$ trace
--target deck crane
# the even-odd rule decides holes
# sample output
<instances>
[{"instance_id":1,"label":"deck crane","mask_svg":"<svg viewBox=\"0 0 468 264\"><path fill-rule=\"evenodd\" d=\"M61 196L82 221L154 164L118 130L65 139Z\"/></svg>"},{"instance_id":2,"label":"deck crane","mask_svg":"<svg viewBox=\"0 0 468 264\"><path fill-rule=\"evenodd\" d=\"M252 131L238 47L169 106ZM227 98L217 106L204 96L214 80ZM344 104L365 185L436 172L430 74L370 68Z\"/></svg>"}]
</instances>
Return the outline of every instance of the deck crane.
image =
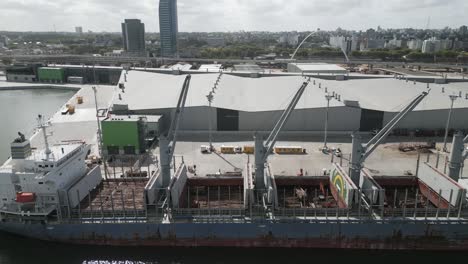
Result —
<instances>
[{"instance_id":1,"label":"deck crane","mask_svg":"<svg viewBox=\"0 0 468 264\"><path fill-rule=\"evenodd\" d=\"M463 135L460 131L454 134L454 135L451 152L450 151L449 166L449 177L456 181L460 180L460 172L463 164L465 160L468 156L468 149L465 149L465 144L468 143L468 136L466 136L463 140Z\"/></svg>"},{"instance_id":2,"label":"deck crane","mask_svg":"<svg viewBox=\"0 0 468 264\"><path fill-rule=\"evenodd\" d=\"M168 130L166 135L162 135L159 140L160 154L160 163L162 180L162 184L163 188L167 188L169 186L171 179L171 163L173 158L176 145L177 141L177 134L179 127L180 121L182 117L187 97L191 79L191 75L187 75L183 84L179 97L175 112L172 118L169 130Z\"/></svg>"},{"instance_id":3,"label":"deck crane","mask_svg":"<svg viewBox=\"0 0 468 264\"><path fill-rule=\"evenodd\" d=\"M359 134L352 134L352 150L349 169L349 174L354 183L359 187L360 181L360 174L363 164L366 160L386 138L390 134L394 127L412 111L418 106L429 93L429 91L425 91L414 99L400 112L381 130L366 144L362 144Z\"/></svg>"},{"instance_id":4,"label":"deck crane","mask_svg":"<svg viewBox=\"0 0 468 264\"><path fill-rule=\"evenodd\" d=\"M296 106L298 102L302 96L306 88L310 82L310 77L308 81L304 82L297 92L288 106L283 112L280 118L269 135L266 141L264 142L263 138L257 134L254 136L255 144L255 188L258 192L266 189L265 176L265 168L268 157L272 151L277 141L278 136L281 131L288 120L292 112Z\"/></svg>"}]
</instances>

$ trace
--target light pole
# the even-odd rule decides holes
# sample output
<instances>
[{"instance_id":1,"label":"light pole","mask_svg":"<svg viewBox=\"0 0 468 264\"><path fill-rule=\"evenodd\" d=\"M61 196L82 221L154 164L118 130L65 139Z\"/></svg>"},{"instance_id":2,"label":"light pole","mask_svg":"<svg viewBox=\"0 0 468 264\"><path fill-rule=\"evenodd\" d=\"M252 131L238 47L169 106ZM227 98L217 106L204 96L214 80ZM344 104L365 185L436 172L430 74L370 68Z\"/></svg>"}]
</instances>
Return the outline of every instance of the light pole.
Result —
<instances>
[{"instance_id":1,"label":"light pole","mask_svg":"<svg viewBox=\"0 0 468 264\"><path fill-rule=\"evenodd\" d=\"M323 150L328 151L327 143L328 133L328 127L329 111L330 101L333 97L333 96L327 93L325 96L325 98L327 101L327 105L325 119L324 137L324 145Z\"/></svg>"},{"instance_id":2,"label":"light pole","mask_svg":"<svg viewBox=\"0 0 468 264\"><path fill-rule=\"evenodd\" d=\"M206 96L208 100L209 104L209 113L208 117L209 123L209 145L210 151L213 151L212 138L212 119L211 121L212 115L212 102L214 98L213 94L214 93L210 91L208 95Z\"/></svg>"},{"instance_id":3,"label":"light pole","mask_svg":"<svg viewBox=\"0 0 468 264\"><path fill-rule=\"evenodd\" d=\"M448 116L446 125L444 141L443 151L446 152L447 152L447 142L449 129L454 103L458 97L459 96L454 95L450 95L449 97L451 101L451 105Z\"/></svg>"}]
</instances>

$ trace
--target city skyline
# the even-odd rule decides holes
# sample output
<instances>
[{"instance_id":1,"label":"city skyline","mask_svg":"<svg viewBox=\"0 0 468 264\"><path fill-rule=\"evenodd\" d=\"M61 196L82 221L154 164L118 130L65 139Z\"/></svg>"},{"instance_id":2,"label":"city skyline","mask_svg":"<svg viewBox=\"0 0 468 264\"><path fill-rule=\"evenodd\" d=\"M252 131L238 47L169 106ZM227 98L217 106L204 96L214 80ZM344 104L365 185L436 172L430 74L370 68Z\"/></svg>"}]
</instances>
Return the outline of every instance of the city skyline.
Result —
<instances>
[{"instance_id":1,"label":"city skyline","mask_svg":"<svg viewBox=\"0 0 468 264\"><path fill-rule=\"evenodd\" d=\"M427 28L441 28L448 27L456 28L467 23L464 14L468 8L468 2L460 0L428 0L413 2L398 0L387 1L337 0L330 1L306 0L256 0L255 2L244 0L231 1L227 0L212 1L206 0L178 0L179 32L218 32L241 31L310 31L319 28L326 30L333 30L339 27L355 30L363 30L380 26L384 28ZM159 12L157 0L145 0L136 2L127 0L120 1L118 6L112 1L103 1L91 0L85 3L66 0L58 0L53 3L43 0L34 1L26 0L19 2L11 0L5 0L0 3L0 15L10 18L2 23L0 30L11 31L55 31L72 32L77 25L82 26L85 32L89 30L97 32L105 31L118 33L121 20L125 18L134 18L142 20L146 25L148 32L159 32L159 22L157 17Z\"/></svg>"}]
</instances>

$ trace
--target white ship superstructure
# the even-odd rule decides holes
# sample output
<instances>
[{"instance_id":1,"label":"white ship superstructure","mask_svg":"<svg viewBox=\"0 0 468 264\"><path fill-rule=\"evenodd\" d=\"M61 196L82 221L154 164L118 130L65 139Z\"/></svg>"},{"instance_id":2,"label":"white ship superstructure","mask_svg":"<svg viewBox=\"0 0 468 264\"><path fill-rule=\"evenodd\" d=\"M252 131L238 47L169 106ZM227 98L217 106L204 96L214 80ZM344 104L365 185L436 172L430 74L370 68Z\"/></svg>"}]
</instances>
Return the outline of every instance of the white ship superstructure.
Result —
<instances>
[{"instance_id":1,"label":"white ship superstructure","mask_svg":"<svg viewBox=\"0 0 468 264\"><path fill-rule=\"evenodd\" d=\"M31 150L30 141L25 139L22 135L11 144L12 155L11 160L0 168L0 211L6 213L28 215L48 215L60 206L59 201L66 201L66 206L75 207L83 198L78 196L80 191L85 194L99 185L102 179L99 167L88 167L85 161L90 149L90 145L77 141L63 143L48 147L45 125L40 124L46 143L45 149Z\"/></svg>"}]
</instances>

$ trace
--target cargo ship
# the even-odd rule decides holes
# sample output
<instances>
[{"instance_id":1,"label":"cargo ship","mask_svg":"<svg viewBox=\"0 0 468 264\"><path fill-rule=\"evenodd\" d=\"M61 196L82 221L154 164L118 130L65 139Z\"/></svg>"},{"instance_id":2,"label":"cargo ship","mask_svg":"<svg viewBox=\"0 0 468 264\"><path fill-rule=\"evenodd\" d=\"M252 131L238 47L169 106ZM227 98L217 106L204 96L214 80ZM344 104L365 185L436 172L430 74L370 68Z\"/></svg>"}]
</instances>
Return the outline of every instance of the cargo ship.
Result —
<instances>
[{"instance_id":1,"label":"cargo ship","mask_svg":"<svg viewBox=\"0 0 468 264\"><path fill-rule=\"evenodd\" d=\"M259 134L254 135L255 146L239 147L227 146L202 145L200 155L224 157L221 149L229 155L245 155L248 159L243 168L204 174L196 165L191 165L181 156L174 155L180 118L183 114L190 79L187 75L175 112L167 123L169 128L157 136L156 147L141 155L128 155L124 153L108 153L105 159L95 157L91 148L101 142L91 142L75 140L49 143L48 124L41 116L34 138L43 138L44 145L32 147L31 141L21 134L11 145L11 157L0 169L0 230L6 232L34 239L72 244L119 246L241 247L280 247L311 248L457 250L468 250L468 212L465 182L459 178L464 148L462 135L456 134L452 148L447 174L418 155L415 175L389 176L377 175L363 166L364 161L388 135L396 123L417 106L428 93L423 93L415 99L367 144L362 144L359 134L353 135L351 157L348 162L341 151L322 150L332 158L328 168L321 173L312 175L302 171L297 175L277 175L272 168L276 164L266 159L272 155L292 155L293 160L309 153L303 146L285 146L274 148L278 135L308 84L304 82L266 140ZM143 118L108 114L106 120L143 122ZM73 118L78 118L82 110L77 108ZM135 151L126 147L125 152Z\"/></svg>"},{"instance_id":2,"label":"cargo ship","mask_svg":"<svg viewBox=\"0 0 468 264\"><path fill-rule=\"evenodd\" d=\"M361 188L357 187L339 164L333 164L330 176L272 177L272 201L254 189L253 179L247 175L251 170L247 165L242 175L195 176L192 169L181 162L167 189L162 188L160 169L148 176L103 180L100 165L84 161L90 146L85 143L61 145L45 150L31 152L28 140L17 140L12 146L12 162L0 170L1 190L0 230L29 238L72 244L85 244L114 246L251 247L357 248L366 249L413 249L464 250L468 248L468 211L465 207L466 191L460 185L427 164L422 164L419 177L373 177L370 172L363 170ZM450 189L449 193L434 188L443 185Z\"/></svg>"}]
</instances>

